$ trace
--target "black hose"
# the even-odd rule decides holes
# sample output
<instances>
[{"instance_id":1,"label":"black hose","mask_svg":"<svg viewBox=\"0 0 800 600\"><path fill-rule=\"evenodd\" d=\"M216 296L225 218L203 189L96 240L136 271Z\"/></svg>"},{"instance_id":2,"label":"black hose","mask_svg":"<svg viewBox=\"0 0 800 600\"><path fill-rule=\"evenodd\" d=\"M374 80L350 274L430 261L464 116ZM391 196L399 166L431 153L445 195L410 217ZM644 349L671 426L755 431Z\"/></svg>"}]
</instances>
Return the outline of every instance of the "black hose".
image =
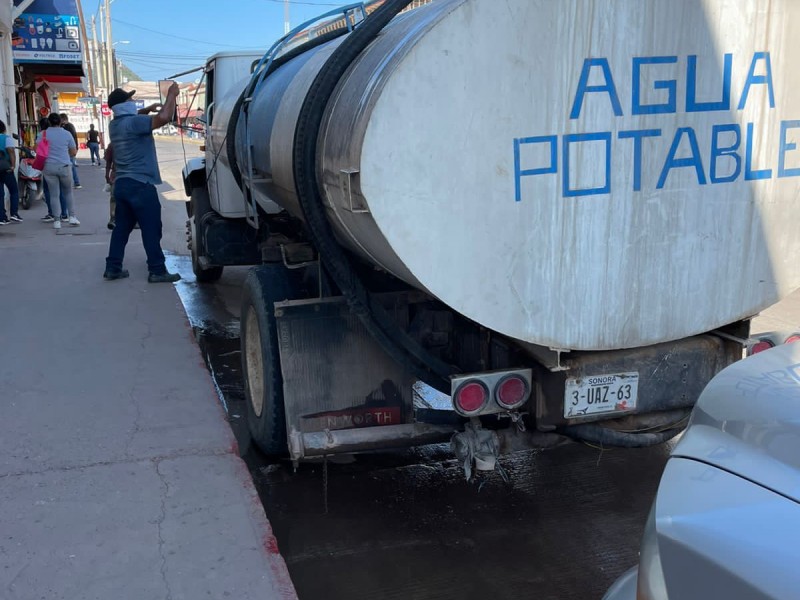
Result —
<instances>
[{"instance_id":1,"label":"black hose","mask_svg":"<svg viewBox=\"0 0 800 600\"><path fill-rule=\"evenodd\" d=\"M449 376L455 372L451 366L433 356L398 326L378 302L374 302L355 270L349 257L336 240L326 216L317 181L316 156L318 136L326 106L339 81L351 64L382 30L412 0L389 0L364 20L332 54L316 77L305 99L298 119L294 142L294 170L295 184L300 202L311 237L324 262L326 269L347 300L352 311L389 356L431 386L445 393L450 393Z\"/></svg>"},{"instance_id":2,"label":"black hose","mask_svg":"<svg viewBox=\"0 0 800 600\"><path fill-rule=\"evenodd\" d=\"M226 150L231 171L238 186L242 188L242 179L236 156L236 130L242 107L250 86L250 82L248 82L233 107L226 132ZM294 58L314 48L348 33L348 28L344 26L310 40L296 47L274 59L262 77L264 79L276 70Z\"/></svg>"},{"instance_id":3,"label":"black hose","mask_svg":"<svg viewBox=\"0 0 800 600\"><path fill-rule=\"evenodd\" d=\"M681 426L656 433L630 433L617 431L597 424L583 424L564 427L557 430L557 432L577 440L600 445L604 447L612 447L639 448L659 445L673 438L683 431L685 427Z\"/></svg>"}]
</instances>

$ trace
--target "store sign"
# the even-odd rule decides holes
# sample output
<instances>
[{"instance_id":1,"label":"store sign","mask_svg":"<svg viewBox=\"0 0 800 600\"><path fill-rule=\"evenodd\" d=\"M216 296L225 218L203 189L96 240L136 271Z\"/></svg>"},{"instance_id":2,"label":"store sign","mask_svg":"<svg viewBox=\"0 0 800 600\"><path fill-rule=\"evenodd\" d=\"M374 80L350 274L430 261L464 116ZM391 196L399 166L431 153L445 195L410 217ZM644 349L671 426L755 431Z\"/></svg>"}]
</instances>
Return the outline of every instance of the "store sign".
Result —
<instances>
[{"instance_id":1,"label":"store sign","mask_svg":"<svg viewBox=\"0 0 800 600\"><path fill-rule=\"evenodd\" d=\"M35 0L13 23L12 41L14 62L19 64L30 63L41 63L82 64L82 45L80 33L80 24L75 0ZM14 6L20 5L23 0L14 0Z\"/></svg>"}]
</instances>

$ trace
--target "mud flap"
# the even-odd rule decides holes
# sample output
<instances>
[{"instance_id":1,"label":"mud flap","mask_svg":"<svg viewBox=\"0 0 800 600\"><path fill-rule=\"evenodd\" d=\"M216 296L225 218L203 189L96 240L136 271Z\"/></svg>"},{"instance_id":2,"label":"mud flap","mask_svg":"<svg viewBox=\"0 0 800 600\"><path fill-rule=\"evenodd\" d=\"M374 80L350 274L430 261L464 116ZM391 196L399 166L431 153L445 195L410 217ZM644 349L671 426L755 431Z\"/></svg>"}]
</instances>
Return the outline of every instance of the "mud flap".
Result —
<instances>
[{"instance_id":1,"label":"mud flap","mask_svg":"<svg viewBox=\"0 0 800 600\"><path fill-rule=\"evenodd\" d=\"M281 302L275 303L275 314L278 326L278 341L283 382L287 432L290 436L340 430L389 427L413 422L412 384L414 380L406 370L389 358L363 327L358 318L351 314L347 304L342 297ZM406 307L399 300L395 305L399 322L406 320Z\"/></svg>"}]
</instances>

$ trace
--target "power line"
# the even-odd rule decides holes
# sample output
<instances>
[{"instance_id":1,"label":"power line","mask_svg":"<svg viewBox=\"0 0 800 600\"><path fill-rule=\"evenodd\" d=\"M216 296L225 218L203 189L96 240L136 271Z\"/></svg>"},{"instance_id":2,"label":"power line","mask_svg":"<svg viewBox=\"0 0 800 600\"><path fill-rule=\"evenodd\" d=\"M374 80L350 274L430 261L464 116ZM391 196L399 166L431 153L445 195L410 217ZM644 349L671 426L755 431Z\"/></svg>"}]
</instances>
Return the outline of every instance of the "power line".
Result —
<instances>
[{"instance_id":1,"label":"power line","mask_svg":"<svg viewBox=\"0 0 800 600\"><path fill-rule=\"evenodd\" d=\"M175 39L213 46L217 47L222 46L240 49L247 49L247 46L241 46L225 44L214 42L203 41L179 36L173 34L155 30L144 27L124 21L114 18L112 21L119 24L156 34Z\"/></svg>"},{"instance_id":2,"label":"power line","mask_svg":"<svg viewBox=\"0 0 800 600\"><path fill-rule=\"evenodd\" d=\"M207 55L202 53L178 55L174 54L140 52L123 50L117 50L118 55L147 57L170 58L175 58L179 59L184 58L189 58L194 59L207 57Z\"/></svg>"},{"instance_id":3,"label":"power line","mask_svg":"<svg viewBox=\"0 0 800 600\"><path fill-rule=\"evenodd\" d=\"M172 64L176 64L180 65L189 64L204 63L207 58L189 58L179 59L165 58L149 57L133 56L117 54L120 59L140 61L163 64L167 65Z\"/></svg>"}]
</instances>

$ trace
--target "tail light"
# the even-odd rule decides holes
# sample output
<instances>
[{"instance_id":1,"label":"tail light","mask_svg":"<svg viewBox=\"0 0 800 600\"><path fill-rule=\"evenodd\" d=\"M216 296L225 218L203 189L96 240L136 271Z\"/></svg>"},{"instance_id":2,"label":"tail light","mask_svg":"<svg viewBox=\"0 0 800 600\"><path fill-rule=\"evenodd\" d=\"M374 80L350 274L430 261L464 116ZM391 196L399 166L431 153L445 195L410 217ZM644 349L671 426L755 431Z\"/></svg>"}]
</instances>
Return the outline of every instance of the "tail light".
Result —
<instances>
[{"instance_id":1,"label":"tail light","mask_svg":"<svg viewBox=\"0 0 800 600\"><path fill-rule=\"evenodd\" d=\"M800 341L800 333L795 333L786 338L786 339L784 343L794 343Z\"/></svg>"},{"instance_id":2,"label":"tail light","mask_svg":"<svg viewBox=\"0 0 800 600\"><path fill-rule=\"evenodd\" d=\"M530 390L527 382L520 375L508 375L499 382L495 391L495 401L502 407L506 409L512 409L520 406L526 402L529 396Z\"/></svg>"},{"instance_id":3,"label":"tail light","mask_svg":"<svg viewBox=\"0 0 800 600\"><path fill-rule=\"evenodd\" d=\"M751 347L749 354L751 356L770 349L776 345L771 341L766 339L762 339Z\"/></svg>"},{"instance_id":4,"label":"tail light","mask_svg":"<svg viewBox=\"0 0 800 600\"><path fill-rule=\"evenodd\" d=\"M453 396L453 402L456 409L461 415L470 416L479 414L489 401L489 393L488 389L484 383L476 379L471 379L461 384L456 390Z\"/></svg>"},{"instance_id":5,"label":"tail light","mask_svg":"<svg viewBox=\"0 0 800 600\"><path fill-rule=\"evenodd\" d=\"M526 403L530 397L532 388L532 369L514 369L475 373L456 376L451 379L451 399L454 409L458 414L469 417L481 415L496 414L516 409Z\"/></svg>"}]
</instances>

